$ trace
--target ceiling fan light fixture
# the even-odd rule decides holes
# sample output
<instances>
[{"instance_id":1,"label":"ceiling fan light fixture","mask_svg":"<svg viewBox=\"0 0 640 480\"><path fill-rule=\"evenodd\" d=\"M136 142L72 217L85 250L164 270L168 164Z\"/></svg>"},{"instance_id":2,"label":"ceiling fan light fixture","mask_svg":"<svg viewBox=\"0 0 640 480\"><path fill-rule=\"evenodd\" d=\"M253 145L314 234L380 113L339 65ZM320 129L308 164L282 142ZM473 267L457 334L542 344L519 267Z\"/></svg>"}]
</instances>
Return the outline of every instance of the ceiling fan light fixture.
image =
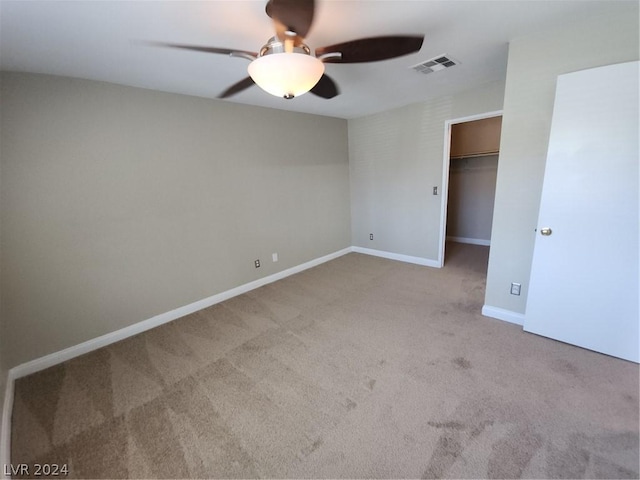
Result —
<instances>
[{"instance_id":1,"label":"ceiling fan light fixture","mask_svg":"<svg viewBox=\"0 0 640 480\"><path fill-rule=\"evenodd\" d=\"M258 57L249 64L248 69L249 75L258 86L267 92L277 97L289 99L299 96L311 90L318 82L324 73L325 68L323 62L316 58L305 53L291 53L283 52L281 53L272 53Z\"/></svg>"}]
</instances>

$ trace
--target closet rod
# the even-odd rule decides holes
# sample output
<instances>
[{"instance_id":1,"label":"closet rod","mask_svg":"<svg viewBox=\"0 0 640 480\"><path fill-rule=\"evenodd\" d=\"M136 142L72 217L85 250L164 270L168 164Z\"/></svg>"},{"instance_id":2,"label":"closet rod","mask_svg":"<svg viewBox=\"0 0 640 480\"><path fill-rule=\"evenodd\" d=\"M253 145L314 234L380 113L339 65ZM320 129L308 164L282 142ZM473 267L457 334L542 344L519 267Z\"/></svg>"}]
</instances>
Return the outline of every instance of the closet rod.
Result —
<instances>
[{"instance_id":1,"label":"closet rod","mask_svg":"<svg viewBox=\"0 0 640 480\"><path fill-rule=\"evenodd\" d=\"M459 159L472 158L482 157L489 156L498 155L500 151L494 151L492 152L487 152L471 154L466 155L450 156L450 160L455 160Z\"/></svg>"}]
</instances>

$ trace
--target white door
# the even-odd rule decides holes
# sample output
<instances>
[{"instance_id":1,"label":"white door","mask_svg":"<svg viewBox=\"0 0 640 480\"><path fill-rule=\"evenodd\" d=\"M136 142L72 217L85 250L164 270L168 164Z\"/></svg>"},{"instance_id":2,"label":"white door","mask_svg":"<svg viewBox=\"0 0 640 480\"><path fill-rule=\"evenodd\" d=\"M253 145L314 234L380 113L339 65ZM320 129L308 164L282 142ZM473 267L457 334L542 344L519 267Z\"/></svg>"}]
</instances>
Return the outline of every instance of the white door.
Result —
<instances>
[{"instance_id":1,"label":"white door","mask_svg":"<svg viewBox=\"0 0 640 480\"><path fill-rule=\"evenodd\" d=\"M577 72L559 76L558 80L537 230L524 328L527 331L635 362L639 362L639 167L639 107L639 80L638 61Z\"/></svg>"}]
</instances>

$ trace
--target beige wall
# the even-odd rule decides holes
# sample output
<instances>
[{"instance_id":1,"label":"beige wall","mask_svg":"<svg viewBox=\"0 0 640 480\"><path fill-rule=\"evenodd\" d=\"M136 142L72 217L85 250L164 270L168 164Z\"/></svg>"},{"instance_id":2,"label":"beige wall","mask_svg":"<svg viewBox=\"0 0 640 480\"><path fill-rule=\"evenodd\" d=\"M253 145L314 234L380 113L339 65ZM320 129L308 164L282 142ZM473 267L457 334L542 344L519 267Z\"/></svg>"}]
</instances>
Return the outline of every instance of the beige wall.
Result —
<instances>
[{"instance_id":1,"label":"beige wall","mask_svg":"<svg viewBox=\"0 0 640 480\"><path fill-rule=\"evenodd\" d=\"M562 29L515 40L510 44L504 104L503 121L491 247L485 304L518 313L525 311L538 212L552 115L557 75L579 70L638 59L639 46L638 29L638 2L630 3L627 15L612 15L565 25ZM522 296L511 296L509 292L510 282L522 283Z\"/></svg>"},{"instance_id":2,"label":"beige wall","mask_svg":"<svg viewBox=\"0 0 640 480\"><path fill-rule=\"evenodd\" d=\"M349 246L350 228L347 124L345 120L266 109L69 78L13 73L2 75L1 198L2 251L0 255L4 364L9 367L65 348ZM253 260L261 258L262 268L254 269ZM279 263L272 263L271 253L279 253Z\"/></svg>"},{"instance_id":3,"label":"beige wall","mask_svg":"<svg viewBox=\"0 0 640 480\"><path fill-rule=\"evenodd\" d=\"M444 135L445 121L502 109L504 82L494 82L454 96L448 96L349 121L349 144L351 201L352 239L353 245L437 261L439 252L442 195L432 196L432 187L437 186L442 192ZM374 241L369 240L369 233L374 233Z\"/></svg>"}]
</instances>

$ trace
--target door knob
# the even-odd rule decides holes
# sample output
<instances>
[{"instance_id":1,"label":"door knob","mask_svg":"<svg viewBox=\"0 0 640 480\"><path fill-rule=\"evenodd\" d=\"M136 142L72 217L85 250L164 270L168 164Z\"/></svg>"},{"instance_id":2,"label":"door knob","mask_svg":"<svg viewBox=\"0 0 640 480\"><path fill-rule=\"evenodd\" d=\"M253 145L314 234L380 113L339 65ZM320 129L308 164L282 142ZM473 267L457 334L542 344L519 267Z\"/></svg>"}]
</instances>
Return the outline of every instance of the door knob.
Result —
<instances>
[{"instance_id":1,"label":"door knob","mask_svg":"<svg viewBox=\"0 0 640 480\"><path fill-rule=\"evenodd\" d=\"M545 227L540 230L541 235L546 236L550 236L552 233L552 229L548 227Z\"/></svg>"}]
</instances>

